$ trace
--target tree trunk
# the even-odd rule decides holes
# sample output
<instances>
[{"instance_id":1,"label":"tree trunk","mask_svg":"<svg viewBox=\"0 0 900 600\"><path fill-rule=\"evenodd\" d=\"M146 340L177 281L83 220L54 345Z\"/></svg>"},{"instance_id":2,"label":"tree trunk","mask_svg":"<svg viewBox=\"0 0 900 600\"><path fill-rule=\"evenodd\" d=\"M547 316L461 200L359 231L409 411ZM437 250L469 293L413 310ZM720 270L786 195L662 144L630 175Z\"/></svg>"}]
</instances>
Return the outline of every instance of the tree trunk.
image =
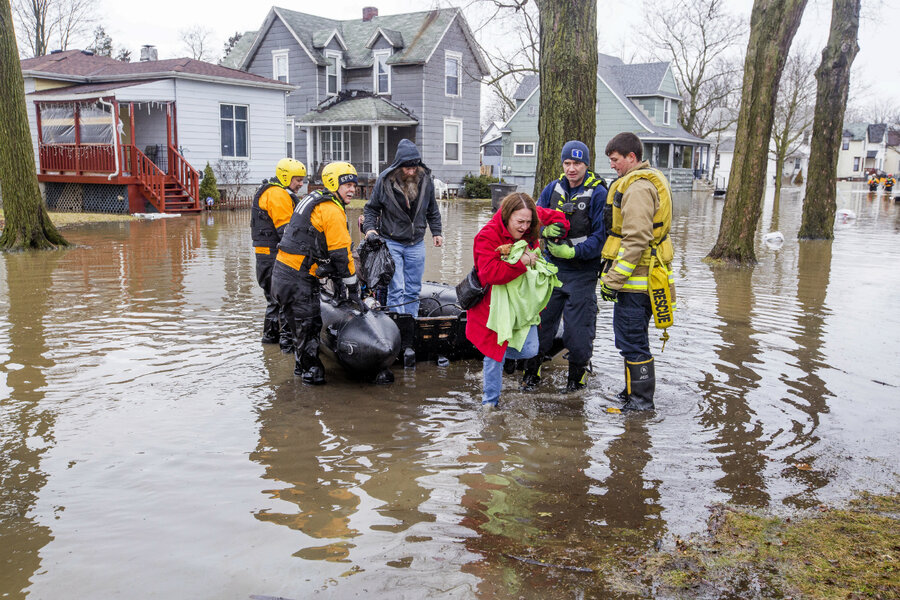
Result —
<instances>
[{"instance_id":1,"label":"tree trunk","mask_svg":"<svg viewBox=\"0 0 900 600\"><path fill-rule=\"evenodd\" d=\"M766 171L769 143L773 125L778 86L791 43L799 25L807 0L755 0L751 16L751 30L745 62L741 104L738 121L733 162L717 242L706 258L739 264L756 262L754 247L755 232L761 212L766 183Z\"/></svg>"},{"instance_id":2,"label":"tree trunk","mask_svg":"<svg viewBox=\"0 0 900 600\"><path fill-rule=\"evenodd\" d=\"M803 207L801 226L798 235L798 239L833 239L833 229L836 210L836 169L843 132L843 121L848 95L851 66L859 49L857 41L859 22L860 0L834 0L829 39L822 53L822 60L816 72L817 94L807 178L807 184Z\"/></svg>"},{"instance_id":3,"label":"tree trunk","mask_svg":"<svg viewBox=\"0 0 900 600\"><path fill-rule=\"evenodd\" d=\"M28 123L24 91L24 83L20 67L9 0L0 0L0 140L0 182L6 223L0 238L0 250L33 248L45 249L68 244L51 222L44 206L37 180L32 143Z\"/></svg>"},{"instance_id":4,"label":"tree trunk","mask_svg":"<svg viewBox=\"0 0 900 600\"><path fill-rule=\"evenodd\" d=\"M591 152L591 159L596 163L598 159L594 146L596 130L597 48L597 7L596 0L574 2L570 0L538 0L540 28L540 91L538 134L539 139L534 192L535 199L547 183L559 177L561 172L560 155L565 141L576 139L586 144Z\"/></svg>"}]
</instances>

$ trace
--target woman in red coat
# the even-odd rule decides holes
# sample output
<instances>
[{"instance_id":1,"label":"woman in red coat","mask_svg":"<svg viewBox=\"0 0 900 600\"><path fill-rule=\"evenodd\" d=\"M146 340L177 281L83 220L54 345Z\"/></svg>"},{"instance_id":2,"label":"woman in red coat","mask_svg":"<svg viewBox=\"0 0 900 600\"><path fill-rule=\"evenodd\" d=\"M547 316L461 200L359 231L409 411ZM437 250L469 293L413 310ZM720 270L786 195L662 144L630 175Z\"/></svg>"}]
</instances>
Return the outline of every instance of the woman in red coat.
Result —
<instances>
[{"instance_id":1,"label":"woman in red coat","mask_svg":"<svg viewBox=\"0 0 900 600\"><path fill-rule=\"evenodd\" d=\"M568 232L569 224L562 212L537 207L530 195L518 192L506 196L490 221L476 234L473 246L474 262L480 281L488 290L483 299L467 312L466 336L484 356L482 406L497 407L502 384L502 372L504 359L521 359L533 357L538 351L537 325L532 327L520 352L507 347L507 343L499 344L496 333L487 327L490 310L491 286L507 284L525 273L528 266L537 262L540 230L543 225L559 224L563 232ZM514 265L501 259L500 246L514 243L524 238L530 247Z\"/></svg>"}]
</instances>

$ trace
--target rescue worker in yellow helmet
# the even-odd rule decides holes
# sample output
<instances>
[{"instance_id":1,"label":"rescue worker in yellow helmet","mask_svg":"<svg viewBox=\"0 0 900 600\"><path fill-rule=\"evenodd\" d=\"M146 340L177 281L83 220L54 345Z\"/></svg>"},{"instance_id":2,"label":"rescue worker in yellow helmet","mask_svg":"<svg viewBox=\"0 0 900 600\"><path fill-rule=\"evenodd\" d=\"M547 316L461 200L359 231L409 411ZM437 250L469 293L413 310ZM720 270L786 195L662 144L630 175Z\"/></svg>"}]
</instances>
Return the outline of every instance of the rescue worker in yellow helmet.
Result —
<instances>
[{"instance_id":1,"label":"rescue worker in yellow helmet","mask_svg":"<svg viewBox=\"0 0 900 600\"><path fill-rule=\"evenodd\" d=\"M626 388L617 397L625 402L622 410L654 410L655 376L654 360L650 352L648 328L653 309L648 288L650 261L659 261L668 272L673 256L673 246L668 236L672 218L670 186L664 175L642 159L642 143L634 133L624 132L613 137L606 146L605 152L619 177L609 186L608 205L611 209L611 230L603 250L604 265L600 289L602 299L614 302L613 324L615 343L625 361ZM671 305L667 314L671 320Z\"/></svg>"},{"instance_id":2,"label":"rescue worker in yellow helmet","mask_svg":"<svg viewBox=\"0 0 900 600\"><path fill-rule=\"evenodd\" d=\"M320 304L320 279L328 277L345 287L349 298L359 311L365 312L366 308L361 299L352 252L352 245L345 209L356 193L357 172L349 162L332 162L322 170L322 181L326 189L314 191L303 198L296 207L279 244L272 279L272 294L283 307L293 332L295 359L295 374L300 376L304 384L316 385L325 384L324 367L319 357L319 341L322 324Z\"/></svg>"},{"instance_id":3,"label":"rescue worker in yellow helmet","mask_svg":"<svg viewBox=\"0 0 900 600\"><path fill-rule=\"evenodd\" d=\"M264 293L267 305L265 315L261 342L265 344L280 343L283 351L291 353L292 341L289 329L281 308L271 294L271 281L277 246L290 219L296 202L295 193L300 189L307 174L306 166L301 162L290 158L283 158L276 165L276 176L269 180L265 180L255 193L251 208L251 236L256 258L256 272L257 280Z\"/></svg>"}]
</instances>

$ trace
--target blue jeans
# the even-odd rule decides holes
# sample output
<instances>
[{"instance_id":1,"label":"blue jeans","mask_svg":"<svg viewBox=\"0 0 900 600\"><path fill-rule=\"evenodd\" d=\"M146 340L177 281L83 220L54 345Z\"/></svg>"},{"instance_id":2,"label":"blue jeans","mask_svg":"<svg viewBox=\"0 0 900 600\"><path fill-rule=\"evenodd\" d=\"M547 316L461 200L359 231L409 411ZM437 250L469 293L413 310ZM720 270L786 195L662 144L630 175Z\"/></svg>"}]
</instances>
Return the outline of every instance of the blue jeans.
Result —
<instances>
[{"instance_id":1,"label":"blue jeans","mask_svg":"<svg viewBox=\"0 0 900 600\"><path fill-rule=\"evenodd\" d=\"M650 351L648 329L652 313L649 295L642 293L633 293L627 292L617 294L618 302L614 305L613 322L615 345L625 360L632 362L642 362L652 358Z\"/></svg>"},{"instance_id":2,"label":"blue jeans","mask_svg":"<svg viewBox=\"0 0 900 600\"><path fill-rule=\"evenodd\" d=\"M421 290L425 264L425 244L424 239L413 245L406 245L389 239L385 239L387 245L395 264L395 273L388 287L387 305L395 312L410 314L414 316L418 315L419 295Z\"/></svg>"},{"instance_id":3,"label":"blue jeans","mask_svg":"<svg viewBox=\"0 0 900 600\"><path fill-rule=\"evenodd\" d=\"M491 404L495 405L498 403L502 385L503 366L506 359L525 359L534 357L538 351L538 327L535 325L530 328L521 351L508 347L502 361L496 361L486 356L483 360L483 393L482 404Z\"/></svg>"}]
</instances>

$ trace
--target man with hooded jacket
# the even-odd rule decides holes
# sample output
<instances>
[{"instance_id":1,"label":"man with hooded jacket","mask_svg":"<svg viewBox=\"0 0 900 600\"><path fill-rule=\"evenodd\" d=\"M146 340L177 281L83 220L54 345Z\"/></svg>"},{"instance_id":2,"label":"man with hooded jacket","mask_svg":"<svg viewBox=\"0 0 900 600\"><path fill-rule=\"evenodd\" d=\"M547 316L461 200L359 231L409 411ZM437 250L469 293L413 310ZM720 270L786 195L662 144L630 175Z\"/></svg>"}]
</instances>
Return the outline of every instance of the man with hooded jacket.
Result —
<instances>
[{"instance_id":1,"label":"man with hooded jacket","mask_svg":"<svg viewBox=\"0 0 900 600\"><path fill-rule=\"evenodd\" d=\"M387 305L397 312L417 315L425 261L425 250L424 237L426 226L430 229L435 247L443 246L441 216L436 202L431 171L422 161L420 152L413 142L403 138L399 143L394 162L380 174L371 197L365 206L363 227L366 237L379 234L384 238L395 264L395 273L388 287Z\"/></svg>"}]
</instances>

